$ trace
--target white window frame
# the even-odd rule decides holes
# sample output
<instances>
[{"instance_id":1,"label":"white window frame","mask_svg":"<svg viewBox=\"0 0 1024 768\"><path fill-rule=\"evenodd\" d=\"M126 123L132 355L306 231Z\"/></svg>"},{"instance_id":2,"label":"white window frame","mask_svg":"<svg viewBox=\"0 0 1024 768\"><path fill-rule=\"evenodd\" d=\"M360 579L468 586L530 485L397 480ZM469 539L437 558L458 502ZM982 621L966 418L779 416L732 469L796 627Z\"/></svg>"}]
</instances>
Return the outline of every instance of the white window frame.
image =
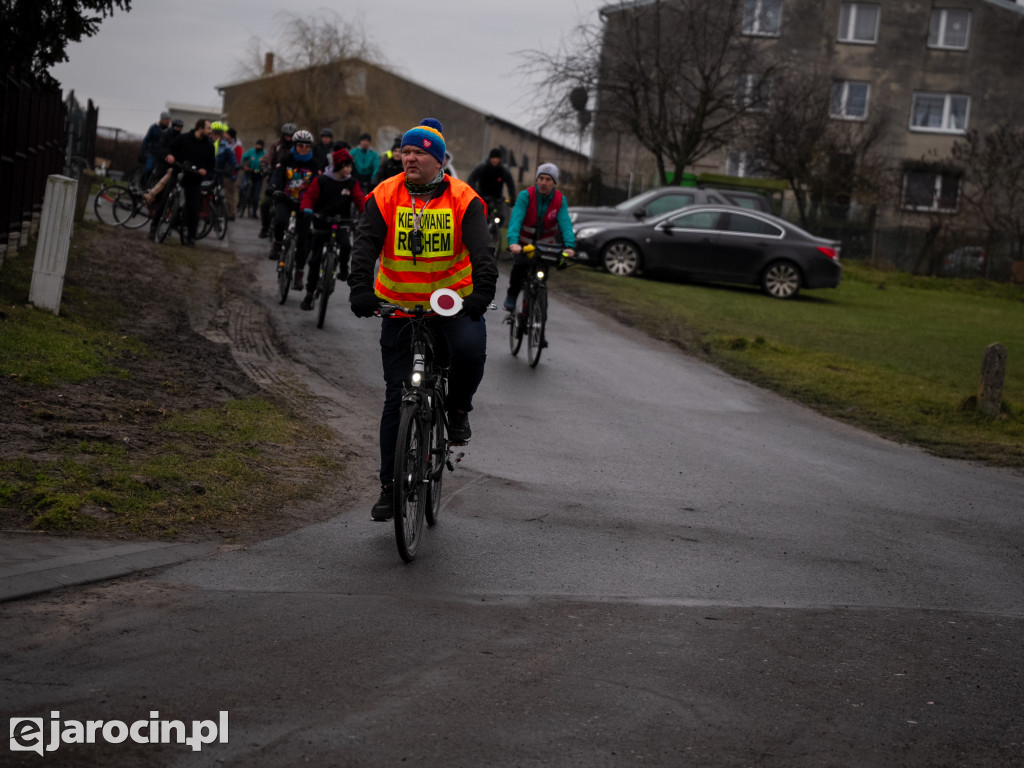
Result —
<instances>
[{"instance_id":1,"label":"white window frame","mask_svg":"<svg viewBox=\"0 0 1024 768\"><path fill-rule=\"evenodd\" d=\"M833 83L830 108L830 116L835 119L862 121L867 119L870 108L871 88L870 83L860 81L838 80ZM863 86L865 90L864 105L864 113L860 115L849 114L848 110L850 90L850 86ZM839 110L835 108L838 94Z\"/></svg>"},{"instance_id":2,"label":"white window frame","mask_svg":"<svg viewBox=\"0 0 1024 768\"><path fill-rule=\"evenodd\" d=\"M742 23L742 33L748 35L778 37L782 26L782 0L744 0L744 9ZM766 10L768 5L775 6L777 13L777 23L772 29L768 23L770 17ZM751 10L747 9L752 6Z\"/></svg>"},{"instance_id":3,"label":"white window frame","mask_svg":"<svg viewBox=\"0 0 1024 768\"><path fill-rule=\"evenodd\" d=\"M873 45L877 43L881 12L881 6L876 3L852 2L845 2L840 4L840 11L838 37L839 42L856 44ZM871 39L855 37L858 13L865 11L870 8L875 12L875 22ZM848 11L844 30L843 15L844 10Z\"/></svg>"},{"instance_id":4,"label":"white window frame","mask_svg":"<svg viewBox=\"0 0 1024 768\"><path fill-rule=\"evenodd\" d=\"M764 176L763 171L763 163L754 153L743 151L731 151L727 153L726 164L726 175L742 178L761 178Z\"/></svg>"},{"instance_id":5,"label":"white window frame","mask_svg":"<svg viewBox=\"0 0 1024 768\"><path fill-rule=\"evenodd\" d=\"M959 204L962 179L954 174L933 169L921 168L905 168L903 174L902 184L901 207L905 210L923 212L955 213ZM907 200L907 192L910 181L908 175L912 173L919 173L932 174L934 178L932 201L929 205L925 206L910 204ZM945 178L954 178L957 183L956 198L952 207L942 207L942 183Z\"/></svg>"},{"instance_id":6,"label":"white window frame","mask_svg":"<svg viewBox=\"0 0 1024 768\"><path fill-rule=\"evenodd\" d=\"M929 29L928 47L936 49L955 50L968 50L970 39L972 15L970 9L956 8L937 8L932 10L932 17ZM966 14L966 30L964 34L964 43L960 45L951 44L947 40L948 36L949 18L951 12L957 12ZM938 24L935 30L935 20L937 16ZM936 34L933 40L933 30Z\"/></svg>"},{"instance_id":7,"label":"white window frame","mask_svg":"<svg viewBox=\"0 0 1024 768\"><path fill-rule=\"evenodd\" d=\"M941 133L961 135L966 133L969 127L970 111L970 96L963 94L920 91L915 91L912 96L911 113L909 130L916 132ZM919 99L943 97L943 108L940 126L916 125L915 120L918 109ZM963 127L949 127L954 116L952 107L954 99L964 99L963 122Z\"/></svg>"},{"instance_id":8,"label":"white window frame","mask_svg":"<svg viewBox=\"0 0 1024 768\"><path fill-rule=\"evenodd\" d=\"M734 102L736 107L740 109L745 109L749 112L766 112L770 104L771 80L756 74L741 75L737 84Z\"/></svg>"}]
</instances>

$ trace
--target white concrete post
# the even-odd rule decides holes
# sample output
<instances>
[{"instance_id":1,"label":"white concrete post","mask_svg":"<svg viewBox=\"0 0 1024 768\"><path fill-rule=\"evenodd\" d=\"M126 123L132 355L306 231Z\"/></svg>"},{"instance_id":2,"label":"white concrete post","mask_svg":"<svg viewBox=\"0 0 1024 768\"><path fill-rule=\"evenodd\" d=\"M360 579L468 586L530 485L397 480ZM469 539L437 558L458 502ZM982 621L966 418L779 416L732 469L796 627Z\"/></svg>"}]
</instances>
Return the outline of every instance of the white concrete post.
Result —
<instances>
[{"instance_id":1,"label":"white concrete post","mask_svg":"<svg viewBox=\"0 0 1024 768\"><path fill-rule=\"evenodd\" d=\"M77 182L73 179L58 175L50 175L47 181L29 297L29 302L38 307L50 310L55 314L59 313L70 242L73 232L73 222L76 200Z\"/></svg>"}]
</instances>

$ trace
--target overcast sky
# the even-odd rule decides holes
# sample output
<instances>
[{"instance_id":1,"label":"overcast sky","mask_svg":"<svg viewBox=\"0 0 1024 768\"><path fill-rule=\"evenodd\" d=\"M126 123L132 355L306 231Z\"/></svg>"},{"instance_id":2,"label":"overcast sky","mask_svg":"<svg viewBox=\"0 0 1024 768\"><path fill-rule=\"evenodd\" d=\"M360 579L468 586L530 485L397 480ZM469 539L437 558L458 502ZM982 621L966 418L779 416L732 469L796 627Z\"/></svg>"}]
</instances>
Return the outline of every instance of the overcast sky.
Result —
<instances>
[{"instance_id":1,"label":"overcast sky","mask_svg":"<svg viewBox=\"0 0 1024 768\"><path fill-rule=\"evenodd\" d=\"M131 12L118 11L100 24L98 35L68 47L69 61L51 69L66 93L72 89L82 104L90 98L99 109L99 125L122 128L141 136L169 101L219 107L221 101L215 86L233 81L250 42L259 37L271 51L280 34L282 8L304 17L328 11L352 15L392 68L402 75L468 105L536 131L539 126L529 110L534 89L522 70L525 50L552 50L581 22L596 22L598 10L612 0L521 0L499 3L459 0L374 0L326 6L323 0L293 0L289 3L250 0L244 3L212 0L133 0Z\"/></svg>"}]
</instances>

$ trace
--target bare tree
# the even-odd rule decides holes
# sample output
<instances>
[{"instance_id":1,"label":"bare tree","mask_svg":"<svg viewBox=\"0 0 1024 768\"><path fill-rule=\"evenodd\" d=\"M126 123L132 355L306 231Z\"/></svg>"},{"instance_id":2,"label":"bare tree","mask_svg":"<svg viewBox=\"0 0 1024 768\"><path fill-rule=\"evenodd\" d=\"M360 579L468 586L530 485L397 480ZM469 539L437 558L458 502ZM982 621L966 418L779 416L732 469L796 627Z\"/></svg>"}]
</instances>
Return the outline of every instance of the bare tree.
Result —
<instances>
[{"instance_id":1,"label":"bare tree","mask_svg":"<svg viewBox=\"0 0 1024 768\"><path fill-rule=\"evenodd\" d=\"M884 140L891 116L883 110L876 110L865 120L835 119L834 85L831 78L823 74L799 69L777 67L771 82L770 97L755 118L746 122L743 142L748 151L756 157L764 175L785 180L794 194L801 225L807 226L818 219L824 207L846 207L852 199L865 204L880 202L881 196L892 188Z\"/></svg>"},{"instance_id":2,"label":"bare tree","mask_svg":"<svg viewBox=\"0 0 1024 768\"><path fill-rule=\"evenodd\" d=\"M1008 236L1018 255L1024 241L1024 130L1016 129L1004 124L985 134L972 130L952 145L950 159L963 171L960 200L965 212L982 225L987 232L988 252L992 253L991 246Z\"/></svg>"},{"instance_id":3,"label":"bare tree","mask_svg":"<svg viewBox=\"0 0 1024 768\"><path fill-rule=\"evenodd\" d=\"M628 134L653 155L662 183L679 183L686 167L728 144L752 102L737 98L737 85L744 82L752 93L760 93L771 73L761 62L756 38L741 34L741 0L657 0L648 3L626 4L605 13L605 24L580 24L569 42L564 41L556 52L526 51L526 69L534 75L546 97L545 110L566 116L570 130L576 117L567 100L574 89L583 88L596 96L596 123L606 130Z\"/></svg>"},{"instance_id":4,"label":"bare tree","mask_svg":"<svg viewBox=\"0 0 1024 768\"><path fill-rule=\"evenodd\" d=\"M245 105L246 114L256 114L264 125L277 126L289 120L316 133L322 127L333 126L340 130L349 125L362 125L366 110L364 63L378 63L383 59L360 24L333 13L325 11L306 18L288 13L278 15L282 36L272 47L257 38L251 40L242 58L237 62L236 75L241 79L264 78L263 86L258 94L250 95L251 103ZM274 72L264 73L265 56L273 50Z\"/></svg>"}]
</instances>

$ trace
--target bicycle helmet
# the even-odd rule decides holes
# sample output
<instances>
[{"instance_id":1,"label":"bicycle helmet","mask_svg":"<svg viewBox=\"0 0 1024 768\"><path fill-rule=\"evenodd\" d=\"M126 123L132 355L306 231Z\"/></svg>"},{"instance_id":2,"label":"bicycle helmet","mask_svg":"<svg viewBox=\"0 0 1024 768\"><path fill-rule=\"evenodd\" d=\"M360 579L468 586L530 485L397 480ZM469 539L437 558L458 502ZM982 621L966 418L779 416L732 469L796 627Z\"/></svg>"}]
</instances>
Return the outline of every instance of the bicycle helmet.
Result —
<instances>
[{"instance_id":1,"label":"bicycle helmet","mask_svg":"<svg viewBox=\"0 0 1024 768\"><path fill-rule=\"evenodd\" d=\"M298 144L303 143L312 145L314 140L312 134L306 130L298 130L293 133L293 143Z\"/></svg>"},{"instance_id":2,"label":"bicycle helmet","mask_svg":"<svg viewBox=\"0 0 1024 768\"><path fill-rule=\"evenodd\" d=\"M177 127L183 127L184 124L182 119L178 118L175 118L172 122L172 126Z\"/></svg>"},{"instance_id":3,"label":"bicycle helmet","mask_svg":"<svg viewBox=\"0 0 1024 768\"><path fill-rule=\"evenodd\" d=\"M226 126L223 122L219 121L214 121L211 125L211 130L220 132L224 132L226 130Z\"/></svg>"},{"instance_id":4,"label":"bicycle helmet","mask_svg":"<svg viewBox=\"0 0 1024 768\"><path fill-rule=\"evenodd\" d=\"M324 136L333 138L333 133L332 128L326 127L321 130L320 135L321 137L325 137Z\"/></svg>"},{"instance_id":5,"label":"bicycle helmet","mask_svg":"<svg viewBox=\"0 0 1024 768\"><path fill-rule=\"evenodd\" d=\"M294 134L298 129L296 125L292 123L288 122L283 124L281 130L281 134L290 136Z\"/></svg>"}]
</instances>

